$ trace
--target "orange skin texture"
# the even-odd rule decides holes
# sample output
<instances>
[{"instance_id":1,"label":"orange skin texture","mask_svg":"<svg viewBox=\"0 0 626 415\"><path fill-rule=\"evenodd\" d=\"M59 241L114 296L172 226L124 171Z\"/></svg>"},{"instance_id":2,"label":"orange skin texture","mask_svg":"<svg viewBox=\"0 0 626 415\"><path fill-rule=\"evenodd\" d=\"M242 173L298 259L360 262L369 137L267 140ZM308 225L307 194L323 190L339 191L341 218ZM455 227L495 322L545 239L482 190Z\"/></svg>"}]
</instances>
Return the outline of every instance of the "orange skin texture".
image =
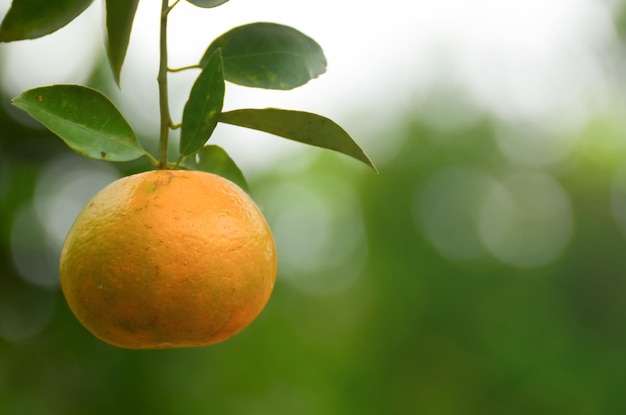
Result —
<instances>
[{"instance_id":1,"label":"orange skin texture","mask_svg":"<svg viewBox=\"0 0 626 415\"><path fill-rule=\"evenodd\" d=\"M215 175L198 171L161 170L142 173L117 180L99 192L80 213L68 234L61 254L60 267L61 286L69 307L81 323L95 336L112 345L134 349L150 349L203 346L221 342L240 332L258 316L268 301L275 282L277 267L275 244L270 230L261 212L249 196L232 182Z\"/></svg>"}]
</instances>

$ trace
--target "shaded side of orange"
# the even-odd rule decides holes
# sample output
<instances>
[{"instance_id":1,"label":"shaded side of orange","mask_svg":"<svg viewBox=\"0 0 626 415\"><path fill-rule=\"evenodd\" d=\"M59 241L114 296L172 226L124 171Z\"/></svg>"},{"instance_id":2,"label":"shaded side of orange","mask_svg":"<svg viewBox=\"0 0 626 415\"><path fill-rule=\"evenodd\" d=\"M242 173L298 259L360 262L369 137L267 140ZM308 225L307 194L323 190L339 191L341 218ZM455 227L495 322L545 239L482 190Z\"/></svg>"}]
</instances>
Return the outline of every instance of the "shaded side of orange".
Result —
<instances>
[{"instance_id":1,"label":"shaded side of orange","mask_svg":"<svg viewBox=\"0 0 626 415\"><path fill-rule=\"evenodd\" d=\"M248 195L231 182L212 174L189 171L152 171L120 179L99 192L79 215L68 235L61 257L61 284L69 305L76 316L94 335L112 344L129 348L156 348L198 346L220 342L239 332L257 317L269 299L276 277L276 254L271 232L262 214Z\"/></svg>"}]
</instances>

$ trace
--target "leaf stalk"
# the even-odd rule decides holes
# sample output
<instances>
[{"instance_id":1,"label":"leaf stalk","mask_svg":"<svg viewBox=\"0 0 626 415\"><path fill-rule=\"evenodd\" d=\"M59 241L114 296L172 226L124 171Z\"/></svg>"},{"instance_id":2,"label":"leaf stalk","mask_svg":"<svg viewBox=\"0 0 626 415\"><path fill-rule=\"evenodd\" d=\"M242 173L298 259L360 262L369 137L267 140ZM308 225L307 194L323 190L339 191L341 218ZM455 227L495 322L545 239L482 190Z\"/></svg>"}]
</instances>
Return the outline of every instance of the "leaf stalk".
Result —
<instances>
[{"instance_id":1,"label":"leaf stalk","mask_svg":"<svg viewBox=\"0 0 626 415\"><path fill-rule=\"evenodd\" d=\"M202 66L198 64L193 64L195 65L190 65L177 68L168 68L168 71L172 73L181 72L186 70L195 69L200 69L203 67Z\"/></svg>"}]
</instances>

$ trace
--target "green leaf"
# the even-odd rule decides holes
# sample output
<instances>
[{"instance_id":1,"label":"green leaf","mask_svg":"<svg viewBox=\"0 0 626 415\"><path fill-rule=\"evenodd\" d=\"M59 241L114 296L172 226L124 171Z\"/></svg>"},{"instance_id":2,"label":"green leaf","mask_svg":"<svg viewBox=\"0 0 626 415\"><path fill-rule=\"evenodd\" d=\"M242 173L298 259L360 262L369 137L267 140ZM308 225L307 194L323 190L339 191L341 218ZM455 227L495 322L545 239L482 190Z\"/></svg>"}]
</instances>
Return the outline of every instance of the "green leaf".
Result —
<instances>
[{"instance_id":1,"label":"green leaf","mask_svg":"<svg viewBox=\"0 0 626 415\"><path fill-rule=\"evenodd\" d=\"M223 56L225 79L236 84L253 87L285 90L295 88L324 73L326 69L326 59L321 48L314 40L293 28L277 24L260 22L237 27L221 35L209 46L199 64L203 67L216 49L221 48Z\"/></svg>"},{"instance_id":2,"label":"green leaf","mask_svg":"<svg viewBox=\"0 0 626 415\"><path fill-rule=\"evenodd\" d=\"M311 145L336 151L352 157L366 164L376 171L375 165L344 129L330 119L312 113L271 108L264 109L243 109L222 113L219 121L225 123L267 132L288 139Z\"/></svg>"},{"instance_id":3,"label":"green leaf","mask_svg":"<svg viewBox=\"0 0 626 415\"><path fill-rule=\"evenodd\" d=\"M196 152L183 158L181 162L181 166L194 170L199 170L216 174L226 178L233 182L247 192L249 192L248 185L242 172L224 149L216 145L207 145Z\"/></svg>"},{"instance_id":4,"label":"green leaf","mask_svg":"<svg viewBox=\"0 0 626 415\"><path fill-rule=\"evenodd\" d=\"M126 55L133 23L139 0L106 0L106 18L107 40L107 51L110 64L113 71L114 78L119 87L120 84L120 76L124 60Z\"/></svg>"},{"instance_id":5,"label":"green leaf","mask_svg":"<svg viewBox=\"0 0 626 415\"><path fill-rule=\"evenodd\" d=\"M0 27L0 42L6 42L37 38L51 33L61 28L73 20L83 12L94 0L13 0L12 4L4 18Z\"/></svg>"},{"instance_id":6,"label":"green leaf","mask_svg":"<svg viewBox=\"0 0 626 415\"><path fill-rule=\"evenodd\" d=\"M225 91L225 84L223 76L223 66L219 48L211 57L192 86L188 100L185 105L183 112L180 145L180 154L184 156L193 153L205 144L216 127L223 104Z\"/></svg>"},{"instance_id":7,"label":"green leaf","mask_svg":"<svg viewBox=\"0 0 626 415\"><path fill-rule=\"evenodd\" d=\"M190 3L199 7L206 8L211 8L216 7L223 4L227 2L229 0L186 0Z\"/></svg>"},{"instance_id":8,"label":"green leaf","mask_svg":"<svg viewBox=\"0 0 626 415\"><path fill-rule=\"evenodd\" d=\"M79 85L54 85L32 89L13 99L12 103L40 122L63 140L71 148L78 153L89 158L112 161L129 161L140 157L146 154L136 140L133 130L113 104L99 92Z\"/></svg>"}]
</instances>

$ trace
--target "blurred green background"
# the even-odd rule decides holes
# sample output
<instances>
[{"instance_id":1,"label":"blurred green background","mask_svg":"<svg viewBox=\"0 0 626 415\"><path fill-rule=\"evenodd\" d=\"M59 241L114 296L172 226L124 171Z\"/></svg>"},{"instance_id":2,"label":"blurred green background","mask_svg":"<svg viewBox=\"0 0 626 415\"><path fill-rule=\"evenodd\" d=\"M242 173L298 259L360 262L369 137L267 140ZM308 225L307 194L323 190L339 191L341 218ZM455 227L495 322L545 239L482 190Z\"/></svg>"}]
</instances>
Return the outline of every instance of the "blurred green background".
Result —
<instances>
[{"instance_id":1,"label":"blurred green background","mask_svg":"<svg viewBox=\"0 0 626 415\"><path fill-rule=\"evenodd\" d=\"M70 313L58 286L57 258L65 231L84 202L114 178L148 168L140 162L110 165L75 157L62 142L9 106L11 94L1 91L0 122L0 414L305 414L510 414L626 414L626 329L626 112L622 87L625 54L621 41L621 7L615 7L607 26L618 40L609 54L615 71L606 83L611 91L610 103L559 129L550 120L532 121L508 120L471 103L453 82L437 85L414 106L407 104L395 118L371 131L361 125L377 115L362 111L328 114L354 134L379 167L378 176L347 157L315 149L297 149L265 169L248 169L252 193L273 228L279 251L279 273L275 292L261 316L243 333L224 343L206 348L157 351L129 351L108 346L91 336ZM106 91L114 91L108 70L101 59L95 62L87 84ZM149 149L153 142L147 133L139 139Z\"/></svg>"}]
</instances>

